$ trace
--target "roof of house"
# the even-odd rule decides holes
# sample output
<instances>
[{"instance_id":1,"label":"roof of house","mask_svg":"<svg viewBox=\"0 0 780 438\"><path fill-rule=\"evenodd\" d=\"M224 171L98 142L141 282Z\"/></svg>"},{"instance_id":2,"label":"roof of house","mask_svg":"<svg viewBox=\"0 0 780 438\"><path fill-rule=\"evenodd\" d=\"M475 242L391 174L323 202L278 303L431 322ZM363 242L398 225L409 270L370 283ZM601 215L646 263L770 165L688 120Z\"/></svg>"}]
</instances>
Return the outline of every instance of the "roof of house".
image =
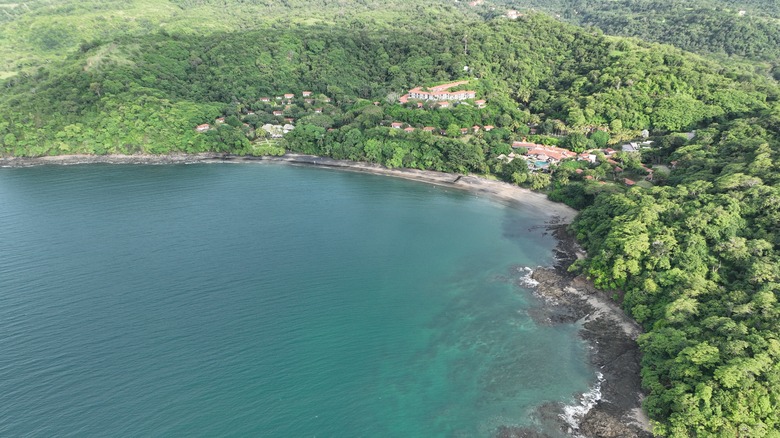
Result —
<instances>
[{"instance_id":1,"label":"roof of house","mask_svg":"<svg viewBox=\"0 0 780 438\"><path fill-rule=\"evenodd\" d=\"M628 186L632 186L636 184L636 182L630 179L626 178L624 178L624 183Z\"/></svg>"},{"instance_id":2,"label":"roof of house","mask_svg":"<svg viewBox=\"0 0 780 438\"><path fill-rule=\"evenodd\" d=\"M576 156L575 153L566 149L551 146L533 145L533 147L528 148L528 155L543 155L550 158L560 161L566 158L572 158ZM525 145L520 147L526 147Z\"/></svg>"}]
</instances>

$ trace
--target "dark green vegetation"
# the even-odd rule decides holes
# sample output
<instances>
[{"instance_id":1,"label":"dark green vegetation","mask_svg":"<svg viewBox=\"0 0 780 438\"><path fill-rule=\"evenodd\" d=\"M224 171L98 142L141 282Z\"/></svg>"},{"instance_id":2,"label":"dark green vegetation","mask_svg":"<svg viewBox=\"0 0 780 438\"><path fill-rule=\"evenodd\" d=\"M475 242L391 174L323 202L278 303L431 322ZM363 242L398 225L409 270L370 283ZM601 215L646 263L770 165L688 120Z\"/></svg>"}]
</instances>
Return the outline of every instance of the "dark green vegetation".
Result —
<instances>
[{"instance_id":1,"label":"dark green vegetation","mask_svg":"<svg viewBox=\"0 0 780 438\"><path fill-rule=\"evenodd\" d=\"M780 50L780 8L777 2L764 0L734 2L725 0L574 0L494 0L474 9L488 17L503 13L508 7L523 11L533 8L557 15L563 20L580 25L597 27L609 34L636 37L646 40L670 44L697 53L734 56L767 62L776 69ZM501 6L492 10L495 5Z\"/></svg>"},{"instance_id":2,"label":"dark green vegetation","mask_svg":"<svg viewBox=\"0 0 780 438\"><path fill-rule=\"evenodd\" d=\"M195 1L164 5L179 8L160 31L161 14L148 18L153 25L135 27L143 20L127 21L131 29L107 28L88 38L65 25L72 34L46 37L62 46L62 54L38 57L3 84L0 100L0 151L6 155L41 155L67 153L150 153L220 151L242 154L265 154L283 147L296 151L414 168L485 173L537 189L548 189L552 198L584 210L573 226L591 257L578 265L602 288L613 290L629 312L648 329L640 342L645 353L643 378L649 394L645 404L661 436L766 436L780 428L780 344L779 307L780 188L777 153L780 146L780 87L751 64L723 64L665 46L612 37L534 14L515 21L499 18L485 22L432 3L403 7L394 15L374 1L357 8L337 2L314 3L300 16L271 9L257 20L243 14L263 4L231 2L229 9ZM654 149L614 156L618 168L599 155L597 163L566 161L546 172L530 172L520 159L506 165L495 157L510 152L510 142L530 136L531 126L539 132L532 140L580 150L632 138L648 128L656 141ZM463 105L448 109L402 107L395 99L407 89L468 77L487 108ZM284 122L260 97L296 93L296 98L282 112L296 120L296 129L281 140L270 141L259 134L262 124ZM77 15L41 4L7 21L19 24L37 14L64 22ZM657 165L653 182L627 190L615 182L627 177L641 181L650 165ZM195 126L225 115L225 123L205 133L196 133ZM474 125L494 125L492 132L459 132ZM310 104L299 96L302 90L312 90L318 101ZM413 133L388 127L395 121L417 128ZM698 129L692 141L675 132ZM98 3L83 2L72 8L97 8ZM105 15L119 14L107 2ZM144 3L132 3L129 7L144 9ZM435 135L419 129L434 126Z\"/></svg>"},{"instance_id":3,"label":"dark green vegetation","mask_svg":"<svg viewBox=\"0 0 780 438\"><path fill-rule=\"evenodd\" d=\"M591 257L580 265L602 288L624 291L623 307L648 330L639 340L643 351L643 381L650 394L644 405L652 418L665 419L655 432L672 436L768 436L780 429L780 323L777 299L780 289L778 245L780 241L780 188L777 162L778 114L777 110L762 117L731 121L700 132L692 143L669 150L677 165L670 175L668 184L648 190L632 189L627 192L600 196L592 206L586 208L573 227Z\"/></svg>"}]
</instances>

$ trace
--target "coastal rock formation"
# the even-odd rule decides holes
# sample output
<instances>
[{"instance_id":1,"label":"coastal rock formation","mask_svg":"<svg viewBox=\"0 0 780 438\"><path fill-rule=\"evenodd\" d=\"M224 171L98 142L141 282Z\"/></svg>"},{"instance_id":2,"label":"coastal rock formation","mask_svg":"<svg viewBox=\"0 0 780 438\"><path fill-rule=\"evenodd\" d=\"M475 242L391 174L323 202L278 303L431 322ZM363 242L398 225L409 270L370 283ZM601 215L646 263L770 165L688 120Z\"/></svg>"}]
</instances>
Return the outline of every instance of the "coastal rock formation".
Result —
<instances>
[{"instance_id":1,"label":"coastal rock formation","mask_svg":"<svg viewBox=\"0 0 780 438\"><path fill-rule=\"evenodd\" d=\"M567 415L561 411L559 425L560 431L575 436L592 437L651 438L650 426L641 409L642 392L640 378L641 356L636 340L641 331L641 327L624 314L620 308L602 292L598 291L588 280L568 271L569 266L579 257L584 256L572 236L567 233L566 225L554 224L547 229L558 238L555 267L534 269L519 268L529 274L522 278L521 285L531 289L548 304L531 314L540 324L555 324L580 322L582 326L581 335L591 346L591 361L602 377L598 390L600 397L580 409L576 413ZM527 431L502 429L498 436L536 436ZM541 409L548 411L552 407L548 406Z\"/></svg>"}]
</instances>

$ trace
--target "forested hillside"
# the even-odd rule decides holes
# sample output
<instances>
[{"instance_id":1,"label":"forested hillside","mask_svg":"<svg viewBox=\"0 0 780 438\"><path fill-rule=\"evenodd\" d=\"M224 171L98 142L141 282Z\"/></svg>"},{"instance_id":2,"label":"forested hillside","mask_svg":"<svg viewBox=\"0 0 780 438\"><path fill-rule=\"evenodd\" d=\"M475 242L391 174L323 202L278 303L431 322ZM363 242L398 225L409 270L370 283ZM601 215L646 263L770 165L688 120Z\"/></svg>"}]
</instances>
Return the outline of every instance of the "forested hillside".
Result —
<instances>
[{"instance_id":1,"label":"forested hillside","mask_svg":"<svg viewBox=\"0 0 780 438\"><path fill-rule=\"evenodd\" d=\"M768 62L771 67L776 67L780 52L780 8L777 2L766 0L735 2L720 0L564 0L553 1L523 0L496 0L485 2L477 8L486 17L504 13L505 9L512 8L524 11L535 9L558 15L561 19L580 25L598 27L608 34L638 37L645 40L671 44L688 51L706 54L733 56ZM772 72L780 76L776 68Z\"/></svg>"},{"instance_id":2,"label":"forested hillside","mask_svg":"<svg viewBox=\"0 0 780 438\"><path fill-rule=\"evenodd\" d=\"M129 0L30 0L23 2L12 0L0 0L0 79L18 74L32 74L42 65L62 59L79 48L111 41L118 36L141 36L159 32L194 35L206 35L216 32L244 31L273 25L284 27L296 24L306 25L321 23L346 25L355 19L367 24L403 21L412 16L421 24L461 19L452 14L455 9L450 0L427 0L421 3L396 0L364 0L358 1L336 0L284 0Z\"/></svg>"},{"instance_id":3,"label":"forested hillside","mask_svg":"<svg viewBox=\"0 0 780 438\"><path fill-rule=\"evenodd\" d=\"M643 381L649 393L645 406L663 436L772 436L780 427L780 269L780 184L777 153L780 147L780 87L749 64L717 62L670 47L615 37L532 13L513 21L499 16L486 22L447 5L364 2L288 2L294 9L258 2L191 1L148 3L81 2L76 4L40 0L24 11L10 7L3 29L3 50L31 57L29 66L18 56L5 67L21 73L2 81L0 100L0 154L34 156L70 153L150 153L219 151L240 154L282 153L285 149L400 167L482 173L543 191L584 211L572 226L590 256L575 266L615 297L648 331L639 341L644 353ZM522 158L509 162L500 157L524 151L510 146L527 139L576 151L595 150L592 161L569 159L532 171ZM449 107L399 102L399 97L414 87L426 87L454 80L465 80L478 97ZM45 23L53 49L33 40L13 45L35 23ZM655 142L651 148L630 152L601 153L644 134ZM264 125L295 123L284 138L270 138ZM87 18L95 24L74 27L78 17ZM643 181L627 188L629 176Z\"/></svg>"}]
</instances>

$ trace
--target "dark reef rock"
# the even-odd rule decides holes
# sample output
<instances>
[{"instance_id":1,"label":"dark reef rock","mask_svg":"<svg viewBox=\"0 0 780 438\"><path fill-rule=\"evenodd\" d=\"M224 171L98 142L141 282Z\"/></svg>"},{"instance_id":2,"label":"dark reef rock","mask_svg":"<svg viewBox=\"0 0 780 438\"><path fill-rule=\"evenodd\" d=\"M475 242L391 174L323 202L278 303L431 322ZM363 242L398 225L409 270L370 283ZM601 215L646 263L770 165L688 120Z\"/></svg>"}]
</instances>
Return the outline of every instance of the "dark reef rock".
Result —
<instances>
[{"instance_id":1,"label":"dark reef rock","mask_svg":"<svg viewBox=\"0 0 780 438\"><path fill-rule=\"evenodd\" d=\"M625 315L619 307L603 292L597 290L590 281L568 270L572 263L584 255L573 236L567 232L565 224L551 223L547 229L559 240L555 251L556 261L554 267L538 268L518 282L525 287L530 287L545 304L529 311L529 315L539 324L561 324L582 323L581 335L591 346L590 361L602 376L600 400L580 418L576 430L562 418L563 406L551 404L540 407L536 415L540 422L557 430L542 431L525 428L502 427L497 432L497 437L544 437L564 435L611 438L642 438L651 437L648 424L641 410L642 392L640 374L640 353L636 340L641 331L641 327ZM516 269L520 275L529 273L529 269L520 267Z\"/></svg>"}]
</instances>

